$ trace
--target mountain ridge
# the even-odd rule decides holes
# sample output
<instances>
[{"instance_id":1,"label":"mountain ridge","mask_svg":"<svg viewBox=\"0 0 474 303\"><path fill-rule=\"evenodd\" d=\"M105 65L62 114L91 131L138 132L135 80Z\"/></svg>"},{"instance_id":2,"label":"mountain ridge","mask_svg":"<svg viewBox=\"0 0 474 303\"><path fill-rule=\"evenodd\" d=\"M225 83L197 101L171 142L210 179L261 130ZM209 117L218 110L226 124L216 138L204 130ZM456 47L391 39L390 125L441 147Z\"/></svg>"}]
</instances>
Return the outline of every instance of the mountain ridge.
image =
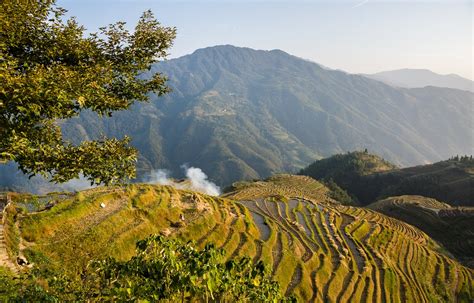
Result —
<instances>
[{"instance_id":1,"label":"mountain ridge","mask_svg":"<svg viewBox=\"0 0 474 303\"><path fill-rule=\"evenodd\" d=\"M292 120L303 117L305 110L321 112L321 109L335 119L335 123L349 130L354 128L330 112L331 104L339 93L329 97L323 88L314 90L314 81L322 83L321 75L330 74L330 82L339 81L338 77L349 77L353 81L371 81L341 72L325 70L315 63L310 63L279 50L267 51L256 51L249 48L238 48L227 45L196 50L193 54L156 65L152 72L159 70L169 77L173 93L157 101L164 110L169 111L170 119L189 117L184 123L194 123L196 128L202 127L209 131L215 131L227 123L233 123L234 129L245 123L250 127L248 136L252 137L256 133L263 133L255 142L259 146L254 146L251 158L268 153L259 150L266 145L273 150L277 149L284 150L287 144L297 145L301 154L284 164L280 155L276 158L268 157L258 159L264 162L269 159L271 163L265 164L267 172L262 168L256 168L248 162L255 162L241 155L234 155L243 149L221 141L211 143L212 139L206 136L192 141L208 141L218 152L229 148L240 166L250 166L254 172L244 178L251 178L265 176L303 165L310 159L330 154L333 148L324 146L323 142L314 142L314 137L324 137L326 133L308 134L309 124L298 127L292 127ZM313 79L297 78L300 87L287 89L280 87L296 81L294 77L283 78L286 74L297 75L304 69L308 75L313 75ZM178 150L189 149L178 143L178 148L172 148L174 143L168 144L164 143L162 152L176 155ZM191 156L187 155L171 162L184 162L190 161ZM303 88L312 88L312 93L301 95ZM294 111L290 118L281 115L286 111ZM211 178L218 179L210 171L215 170L203 167L204 171L209 171ZM314 103L315 94L320 99L329 99ZM284 96L277 96L270 90L277 90ZM433 150L427 149L423 153L438 154ZM292 109L296 104L292 102L299 102L297 112ZM281 105L281 110L272 111L276 105ZM181 102L185 102L189 105L179 109ZM166 141L173 141L165 134L162 138ZM227 136L231 129L227 129L221 136ZM418 146L424 140L420 138L415 142ZM264 120L266 115L269 120L262 124L259 120ZM400 140L400 135L392 135L395 140ZM254 78L250 81L241 81L246 78ZM291 155L293 151L286 151L287 156ZM247 119L253 112L259 113ZM360 131L358 137L366 137ZM246 140L234 140L237 144ZM410 131L403 127L402 133ZM282 135L290 140L281 140ZM385 124L377 126L381 128L386 128ZM213 121L202 122L204 118ZM218 123L210 129L213 122ZM336 127L329 127L333 132ZM344 142L333 145L347 144ZM238 159L245 160L242 164ZM356 117L361 114L355 113Z\"/></svg>"},{"instance_id":2,"label":"mountain ridge","mask_svg":"<svg viewBox=\"0 0 474 303\"><path fill-rule=\"evenodd\" d=\"M170 170L175 177L181 177L183 164L199 167L218 185L225 186L235 181L269 177L273 173L296 172L314 160L340 152L369 148L398 165L418 164L445 159L455 154L467 153L473 147L469 140L471 128L470 116L474 115L472 94L464 91L435 88L413 89L398 89L374 80L333 70L328 70L315 63L288 54L280 50L260 51L227 45L196 50L193 54L161 62L153 66L149 73L160 72L168 77L172 93L161 98L154 98L148 103L134 104L129 111L118 112L110 119L100 118L88 112L64 122L62 126L65 137L76 143L83 139L97 139L102 134L115 137L132 136L132 144L140 151L138 166L139 180L144 180L151 171L161 168Z\"/></svg>"},{"instance_id":3,"label":"mountain ridge","mask_svg":"<svg viewBox=\"0 0 474 303\"><path fill-rule=\"evenodd\" d=\"M417 88L429 86L443 87L464 90L474 92L474 81L460 76L456 74L439 74L427 69L414 69L406 68L395 70L385 71L372 74L360 74L366 77L386 83L393 86L409 88Z\"/></svg>"}]
</instances>

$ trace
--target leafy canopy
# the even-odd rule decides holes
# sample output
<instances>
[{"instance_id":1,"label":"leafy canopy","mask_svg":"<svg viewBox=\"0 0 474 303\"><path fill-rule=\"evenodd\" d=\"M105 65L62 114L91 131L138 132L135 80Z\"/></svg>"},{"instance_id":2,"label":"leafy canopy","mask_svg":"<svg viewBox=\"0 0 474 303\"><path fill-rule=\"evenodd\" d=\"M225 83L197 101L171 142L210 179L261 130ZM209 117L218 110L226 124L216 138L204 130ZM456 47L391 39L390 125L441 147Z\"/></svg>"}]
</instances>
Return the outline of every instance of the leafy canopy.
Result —
<instances>
[{"instance_id":1,"label":"leafy canopy","mask_svg":"<svg viewBox=\"0 0 474 303\"><path fill-rule=\"evenodd\" d=\"M224 261L225 252L211 244L206 245L201 251L191 243L183 243L178 240L155 236L151 236L138 242L136 255L128 261L118 261L112 258L94 262L82 273L80 281L46 271L34 273L16 284L7 277L3 277L3 286L0 286L0 300L4 296L13 301L25 301L60 302L64 301L123 302L295 302L293 297L287 298L281 294L278 282L272 281L270 273L260 260L256 265L247 257Z\"/></svg>"},{"instance_id":2,"label":"leafy canopy","mask_svg":"<svg viewBox=\"0 0 474 303\"><path fill-rule=\"evenodd\" d=\"M127 109L136 101L148 101L148 92L153 92L160 96L168 92L165 77L159 73L147 78L141 76L155 62L165 57L176 35L175 28L161 26L150 11L145 12L139 20L133 33L126 30L124 21L101 28L99 33L93 33L86 37L84 27L78 24L74 18L64 20L65 10L56 6L54 0L40 1L26 1L6 0L0 2L0 162L16 161L23 172L31 176L40 174L56 182L63 182L84 175L93 183L109 184L122 181L135 176L136 150L128 145L129 139L104 138L75 145L63 139L60 126L63 120L76 116L83 110L90 110L109 117L113 111Z\"/></svg>"}]
</instances>

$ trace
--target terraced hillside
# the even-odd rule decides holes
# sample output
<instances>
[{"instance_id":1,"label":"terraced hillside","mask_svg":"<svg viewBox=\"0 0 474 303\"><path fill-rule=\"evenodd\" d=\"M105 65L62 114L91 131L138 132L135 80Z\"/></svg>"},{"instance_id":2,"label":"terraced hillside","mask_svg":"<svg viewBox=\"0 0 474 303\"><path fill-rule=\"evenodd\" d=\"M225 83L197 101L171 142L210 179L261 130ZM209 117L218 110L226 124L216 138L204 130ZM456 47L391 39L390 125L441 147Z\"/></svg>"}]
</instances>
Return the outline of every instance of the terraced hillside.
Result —
<instances>
[{"instance_id":1,"label":"terraced hillside","mask_svg":"<svg viewBox=\"0 0 474 303\"><path fill-rule=\"evenodd\" d=\"M326 198L324 186L308 178L303 179L286 175L255 183L249 183L226 194L226 198L218 198L175 189L167 186L131 185L124 188L99 188L82 192L70 197L62 197L50 210L18 213L20 252L37 265L64 269L68 274L79 274L89 260L109 256L126 259L133 255L135 241L153 233L195 240L200 246L210 241L225 249L228 257L247 255L256 260L264 260L286 293L294 293L301 301L332 302L437 302L456 301L467 302L474 296L473 271L444 255L437 244L421 231L409 225L371 210L339 205ZM29 203L19 196L16 203L18 207ZM286 184L303 184L299 189Z\"/></svg>"},{"instance_id":2,"label":"terraced hillside","mask_svg":"<svg viewBox=\"0 0 474 303\"><path fill-rule=\"evenodd\" d=\"M370 208L413 225L421 229L433 238L441 243L456 257L472 268L474 267L474 207L454 207L436 200L420 196L397 196L378 201L368 206Z\"/></svg>"},{"instance_id":3,"label":"terraced hillside","mask_svg":"<svg viewBox=\"0 0 474 303\"><path fill-rule=\"evenodd\" d=\"M321 201L328 202L332 200L329 197L329 189L321 183L312 178L304 176L299 176L284 174L278 174L280 175L275 175L263 181L245 182L236 182L229 188L227 190L223 197L231 197L235 200L242 200L273 197L298 197L307 198L316 201Z\"/></svg>"}]
</instances>

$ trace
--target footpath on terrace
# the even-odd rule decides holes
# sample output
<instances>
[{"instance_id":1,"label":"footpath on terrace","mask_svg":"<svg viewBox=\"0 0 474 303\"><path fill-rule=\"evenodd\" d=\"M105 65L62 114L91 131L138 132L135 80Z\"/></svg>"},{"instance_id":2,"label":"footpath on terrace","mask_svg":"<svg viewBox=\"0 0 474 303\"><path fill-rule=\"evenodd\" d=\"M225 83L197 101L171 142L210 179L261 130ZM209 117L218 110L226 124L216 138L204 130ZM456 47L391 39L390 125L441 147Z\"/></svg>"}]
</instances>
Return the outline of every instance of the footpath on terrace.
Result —
<instances>
[{"instance_id":1,"label":"footpath on terrace","mask_svg":"<svg viewBox=\"0 0 474 303\"><path fill-rule=\"evenodd\" d=\"M17 272L17 268L16 266L11 260L8 255L6 245L4 231L4 210L7 205L10 201L9 200L8 194L1 194L0 192L0 267L4 267L9 268L12 272Z\"/></svg>"}]
</instances>

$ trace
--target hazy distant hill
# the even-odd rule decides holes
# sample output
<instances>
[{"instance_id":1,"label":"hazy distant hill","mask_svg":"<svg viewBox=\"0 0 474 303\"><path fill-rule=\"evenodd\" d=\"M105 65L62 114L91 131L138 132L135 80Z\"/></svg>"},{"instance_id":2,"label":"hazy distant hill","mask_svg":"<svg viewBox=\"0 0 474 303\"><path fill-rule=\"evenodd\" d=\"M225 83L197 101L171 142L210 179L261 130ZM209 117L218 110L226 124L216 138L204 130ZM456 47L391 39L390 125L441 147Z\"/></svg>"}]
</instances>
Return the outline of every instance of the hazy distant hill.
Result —
<instances>
[{"instance_id":1,"label":"hazy distant hill","mask_svg":"<svg viewBox=\"0 0 474 303\"><path fill-rule=\"evenodd\" d=\"M202 168L218 185L227 185L237 180L266 177L276 172L294 172L316 159L345 151L367 148L398 165L410 165L442 160L456 154L472 153L472 118L474 114L474 94L464 91L444 88L400 89L360 76L322 68L317 64L292 56L280 50L264 51L228 46L218 46L198 50L190 55L156 64L150 72L161 72L168 76L173 92L169 95L146 104L136 104L130 111L118 112L112 119L100 119L89 112L64 124L65 135L74 141L84 138L96 138L102 133L112 136L130 135L140 152L139 173L142 178L152 169L168 168L178 177L182 170L180 166L185 163Z\"/></svg>"},{"instance_id":2,"label":"hazy distant hill","mask_svg":"<svg viewBox=\"0 0 474 303\"><path fill-rule=\"evenodd\" d=\"M387 84L399 87L412 88L417 88L429 86L433 86L459 89L474 92L474 82L470 80L454 74L445 75L441 75L425 69L399 69L401 70L386 71L373 74L365 74L364 76L387 83Z\"/></svg>"},{"instance_id":3,"label":"hazy distant hill","mask_svg":"<svg viewBox=\"0 0 474 303\"><path fill-rule=\"evenodd\" d=\"M362 152L355 152L334 156L314 162L299 173L318 179L331 179L350 194L356 197L361 204L368 204L385 197L405 195L419 195L433 198L454 205L474 206L474 159L465 157L443 161L428 165L423 165L399 169L394 167L379 157Z\"/></svg>"}]
</instances>

